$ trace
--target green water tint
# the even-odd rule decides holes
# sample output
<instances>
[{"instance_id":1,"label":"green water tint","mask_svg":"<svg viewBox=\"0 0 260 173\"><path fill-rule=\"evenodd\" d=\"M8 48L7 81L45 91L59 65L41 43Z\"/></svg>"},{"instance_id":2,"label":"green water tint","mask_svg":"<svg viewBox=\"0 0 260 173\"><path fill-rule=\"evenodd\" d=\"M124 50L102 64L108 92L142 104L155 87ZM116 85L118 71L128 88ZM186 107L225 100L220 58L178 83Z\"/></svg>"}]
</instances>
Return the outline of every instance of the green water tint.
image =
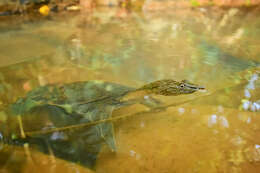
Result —
<instances>
[{"instance_id":1,"label":"green water tint","mask_svg":"<svg viewBox=\"0 0 260 173\"><path fill-rule=\"evenodd\" d=\"M70 128L70 126L79 126L83 124L93 123L111 118L113 110L120 107L138 103L150 106L153 100L147 101L144 97L133 99L129 101L121 102L121 98L130 93L144 91L148 94L173 95L189 94L203 88L186 81L179 82L172 80L161 80L143 86L143 87L136 89L118 84L100 81L93 81L79 82L61 85L50 85L37 88L28 93L26 97L18 99L18 101L10 106L10 112L14 115L22 116L23 125L34 123L36 119L42 120L44 116L50 121L51 127L46 126L44 120L41 122L37 121L38 127L30 132L25 131L24 133L29 136L24 138L20 137L16 137L13 142L9 140L9 143L17 143L21 144L26 143L30 145L35 146L41 151L48 153L48 147L50 147L55 156L81 164L89 167L93 167L97 156L103 143L106 143L113 152L117 151L114 136L113 124L110 122L98 123L86 128ZM50 128L51 131L40 130L40 129ZM47 116L39 112L48 112ZM65 132L58 130L66 128L68 126ZM156 106L155 102L152 106Z\"/></svg>"},{"instance_id":2,"label":"green water tint","mask_svg":"<svg viewBox=\"0 0 260 173\"><path fill-rule=\"evenodd\" d=\"M235 9L226 10L215 13L205 8L191 11L179 11L159 13L131 14L125 19L118 18L112 14L108 15L106 11L98 10L92 14L67 17L58 21L54 20L31 21L19 26L9 26L1 28L0 57L0 90L0 109L1 133L4 137L8 136L19 146L29 141L31 148L36 148L46 153L51 153L51 149L56 152L55 156L68 159L90 167L94 165L96 158L100 153L101 146L105 143L110 147L109 154L112 150L119 149L116 156L124 158L116 165L109 167L115 157L110 155L107 159L103 159L103 164L99 164L101 173L119 167L124 170L122 163L136 163L129 166L138 172L146 170L159 172L163 172L163 166L157 169L152 166L159 164L169 164L167 172L182 172L180 170L187 172L231 172L223 166L233 164L232 168L242 169L241 164L249 165L249 161L245 157L243 164L240 159L241 151L256 151L250 147L259 145L257 134L252 132L259 130L258 119L256 107L259 99L259 80L253 80L259 73L259 16L252 12L248 15L242 11ZM210 95L188 101L201 93L168 97L158 97L167 105L179 105L176 103L189 103L175 108L164 106L165 108L144 112L140 104L125 107L121 110L116 109L126 103L120 100L120 93L159 79L175 79L179 81L186 79L206 87ZM109 82L86 85L79 87L83 92L75 92L76 88L67 87L66 92L55 88L51 83L73 83L77 81L90 81L96 79L110 81L105 93L113 92L113 97L108 97L100 92ZM119 113L119 117L135 111L139 112L138 116L117 122L115 136L119 135L115 143L112 125L110 115ZM24 139L20 139L20 132L17 117L5 112L7 106L15 102L12 107L13 113L20 114L25 132L33 132ZM257 158L256 153L249 153L250 159L256 161L251 164L253 171L257 171ZM161 103L152 99L142 103L146 105L156 105ZM231 145L230 141L238 139L242 138L246 143ZM90 102L86 106L74 103L85 103L83 97L87 97ZM128 152L130 157L136 159L132 162L128 160ZM46 145L45 140L50 141L52 146ZM145 130L149 124L153 124L150 129ZM140 163L144 163L144 167L139 169ZM156 157L163 151L163 157ZM152 89L153 84L146 87ZM151 141L146 145L143 141ZM137 153L136 149L143 146ZM82 126L88 123L92 126ZM185 155L192 155L188 159ZM222 141L215 145L216 141ZM204 171L198 169L204 167Z\"/></svg>"}]
</instances>

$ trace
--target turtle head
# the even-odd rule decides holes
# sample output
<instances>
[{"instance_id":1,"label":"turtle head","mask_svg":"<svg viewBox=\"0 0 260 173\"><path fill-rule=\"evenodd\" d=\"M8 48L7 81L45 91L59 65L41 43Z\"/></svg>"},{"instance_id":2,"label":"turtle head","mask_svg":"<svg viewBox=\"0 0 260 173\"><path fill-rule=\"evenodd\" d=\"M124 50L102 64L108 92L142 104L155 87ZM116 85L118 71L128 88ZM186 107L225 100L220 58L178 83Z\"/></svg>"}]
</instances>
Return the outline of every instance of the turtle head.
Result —
<instances>
[{"instance_id":1,"label":"turtle head","mask_svg":"<svg viewBox=\"0 0 260 173\"><path fill-rule=\"evenodd\" d=\"M205 89L205 87L194 84L186 80L182 80L182 81L178 83L178 87L177 87L180 94L187 94L194 93L196 91Z\"/></svg>"},{"instance_id":2,"label":"turtle head","mask_svg":"<svg viewBox=\"0 0 260 173\"><path fill-rule=\"evenodd\" d=\"M138 90L144 90L149 93L151 94L155 94L167 96L172 96L184 94L190 94L202 89L206 89L204 87L191 83L186 80L180 81L180 82L169 79L165 79L167 80L161 80L153 82L143 86Z\"/></svg>"}]
</instances>

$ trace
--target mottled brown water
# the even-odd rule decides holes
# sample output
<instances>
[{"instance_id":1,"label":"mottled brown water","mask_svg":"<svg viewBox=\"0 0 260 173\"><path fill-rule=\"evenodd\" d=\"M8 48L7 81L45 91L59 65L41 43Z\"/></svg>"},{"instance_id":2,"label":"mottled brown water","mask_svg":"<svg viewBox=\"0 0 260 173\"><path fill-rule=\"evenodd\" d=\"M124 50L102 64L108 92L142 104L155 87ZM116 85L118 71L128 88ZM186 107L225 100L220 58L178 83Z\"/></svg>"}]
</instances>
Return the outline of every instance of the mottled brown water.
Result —
<instances>
[{"instance_id":1,"label":"mottled brown water","mask_svg":"<svg viewBox=\"0 0 260 173\"><path fill-rule=\"evenodd\" d=\"M167 78L178 80L186 79L207 88L206 92L200 92L190 95L171 97L157 97L166 105L193 99L193 101L181 105L168 107L165 111L129 117L115 122L115 136L118 149L117 153L112 153L108 148L104 147L98 158L95 171L101 173L132 173L144 172L179 173L198 172L202 173L229 172L239 173L260 171L260 140L259 136L260 110L259 50L260 30L259 15L252 13L246 13L235 9L213 12L202 8L194 11L188 10L167 11L163 13L147 13L141 14L114 9L100 9L91 14L81 14L60 19L24 23L13 27L1 25L0 32L0 105L3 109L7 103L11 103L30 90L40 85L51 83L64 83L82 80L99 79L136 87L155 80ZM10 149L3 147L1 152L7 154L0 157L0 172L26 172L33 167L44 172L91 172L86 168L30 150L33 155L32 163L23 153L24 149L19 147ZM138 104L120 109L114 112L113 116L127 115L142 111L147 111L147 107ZM18 170L11 170L12 165L18 162L22 162L23 166ZM0 111L0 121L3 125L8 117L5 113Z\"/></svg>"}]
</instances>

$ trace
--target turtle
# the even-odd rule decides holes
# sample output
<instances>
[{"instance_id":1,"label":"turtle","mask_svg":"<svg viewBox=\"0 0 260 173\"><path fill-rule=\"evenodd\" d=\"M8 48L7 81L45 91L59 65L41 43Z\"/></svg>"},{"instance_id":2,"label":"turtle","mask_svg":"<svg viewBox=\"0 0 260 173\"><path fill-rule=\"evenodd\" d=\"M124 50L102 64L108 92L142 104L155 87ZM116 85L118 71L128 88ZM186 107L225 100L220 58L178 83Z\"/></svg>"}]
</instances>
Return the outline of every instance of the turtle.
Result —
<instances>
[{"instance_id":1,"label":"turtle","mask_svg":"<svg viewBox=\"0 0 260 173\"><path fill-rule=\"evenodd\" d=\"M149 107L155 107L159 102L150 96L154 94L168 96L174 96L193 93L205 88L184 80L179 82L171 79L165 79L152 82L137 88L127 86L115 83L97 80L87 81L80 81L72 83L62 84L52 84L38 87L27 93L25 97L19 99L9 107L12 114L21 116L24 124L24 131L42 130L67 126L84 123L87 123L110 118L114 110L123 106L139 103ZM116 145L114 135L113 124L110 122L105 122L89 127L63 132L55 132L30 136L22 139L18 138L14 140L16 144L20 144L29 143L30 146L34 146L42 152L49 153L51 148L53 154L57 157L78 163L93 169L96 159L101 147L104 143L108 145L112 152L116 152ZM40 115L47 110L48 114ZM129 97L131 99L124 99Z\"/></svg>"},{"instance_id":2,"label":"turtle","mask_svg":"<svg viewBox=\"0 0 260 173\"><path fill-rule=\"evenodd\" d=\"M136 103L138 100L123 102L122 98L135 93L141 93L141 95L152 95L175 96L185 94L190 94L205 88L189 82L187 80L183 80L179 82L174 80L169 79L165 79L149 83L139 88L130 87L115 83L101 81L99 80L86 81L82 81L64 84L51 84L39 87L27 93L26 97L18 99L15 103L11 105L13 113L17 115L21 115L27 112L31 109L35 107L45 105L54 106L62 108L69 113L75 112L77 113L84 114L80 108L80 106L89 106L95 103L100 103L104 105L111 106L117 108L122 106Z\"/></svg>"}]
</instances>

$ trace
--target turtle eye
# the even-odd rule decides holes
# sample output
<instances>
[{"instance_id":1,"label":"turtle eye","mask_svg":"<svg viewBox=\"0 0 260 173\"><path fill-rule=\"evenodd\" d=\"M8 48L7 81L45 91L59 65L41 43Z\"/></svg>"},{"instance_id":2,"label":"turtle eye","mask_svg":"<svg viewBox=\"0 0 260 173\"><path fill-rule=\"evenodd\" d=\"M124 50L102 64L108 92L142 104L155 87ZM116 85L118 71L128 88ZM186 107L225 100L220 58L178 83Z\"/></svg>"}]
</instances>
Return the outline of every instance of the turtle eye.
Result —
<instances>
[{"instance_id":1,"label":"turtle eye","mask_svg":"<svg viewBox=\"0 0 260 173\"><path fill-rule=\"evenodd\" d=\"M183 84L181 84L180 87L182 88L186 85Z\"/></svg>"}]
</instances>

